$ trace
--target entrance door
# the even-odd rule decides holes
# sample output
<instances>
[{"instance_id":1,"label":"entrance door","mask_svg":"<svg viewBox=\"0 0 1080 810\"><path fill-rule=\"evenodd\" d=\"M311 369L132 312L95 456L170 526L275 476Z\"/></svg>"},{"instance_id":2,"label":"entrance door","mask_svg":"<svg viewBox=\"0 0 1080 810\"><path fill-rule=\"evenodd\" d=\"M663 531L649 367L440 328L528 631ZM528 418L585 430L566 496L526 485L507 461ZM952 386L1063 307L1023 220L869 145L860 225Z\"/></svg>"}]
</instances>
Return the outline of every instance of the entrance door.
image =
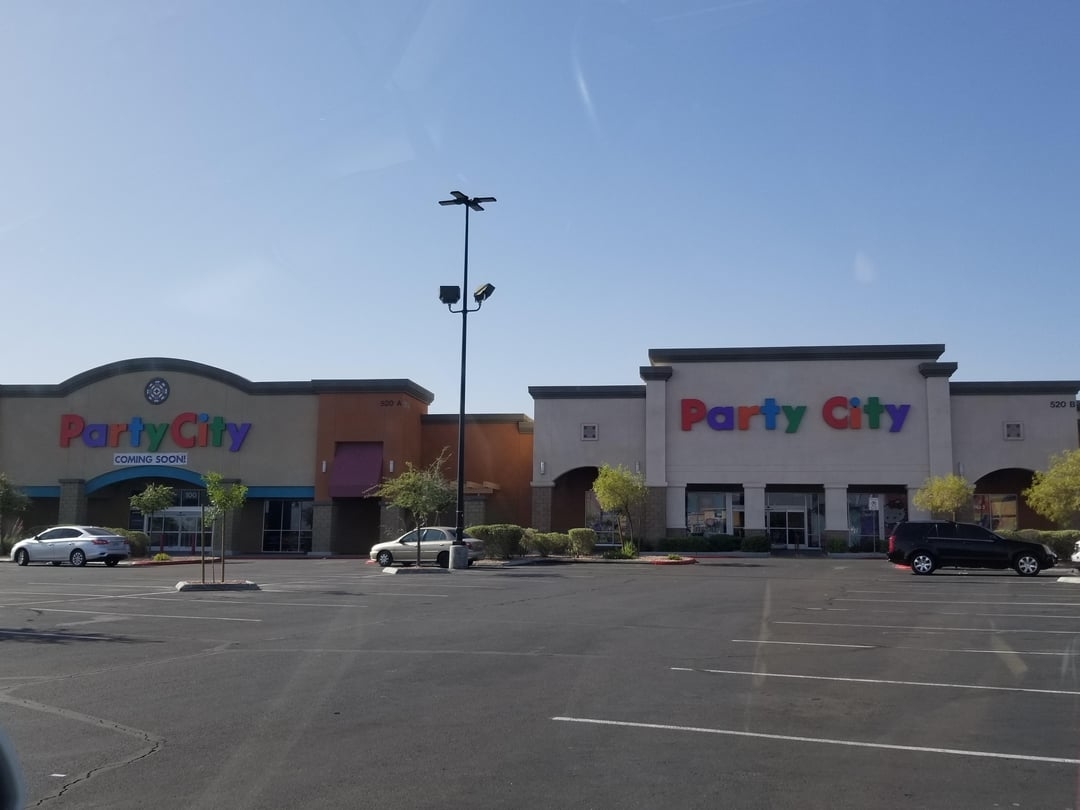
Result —
<instances>
[{"instance_id":1,"label":"entrance door","mask_svg":"<svg viewBox=\"0 0 1080 810\"><path fill-rule=\"evenodd\" d=\"M805 508L800 510L779 508L772 508L767 513L767 530L772 546L794 549L806 546L806 529L807 525Z\"/></svg>"},{"instance_id":2,"label":"entrance door","mask_svg":"<svg viewBox=\"0 0 1080 810\"><path fill-rule=\"evenodd\" d=\"M151 554L161 550L175 554L182 552L194 554L200 550L199 535L200 524L203 524L203 539L208 550L210 550L211 526L203 523L203 511L200 507L170 507L154 515L153 520L146 518L144 523L146 532L151 538Z\"/></svg>"}]
</instances>

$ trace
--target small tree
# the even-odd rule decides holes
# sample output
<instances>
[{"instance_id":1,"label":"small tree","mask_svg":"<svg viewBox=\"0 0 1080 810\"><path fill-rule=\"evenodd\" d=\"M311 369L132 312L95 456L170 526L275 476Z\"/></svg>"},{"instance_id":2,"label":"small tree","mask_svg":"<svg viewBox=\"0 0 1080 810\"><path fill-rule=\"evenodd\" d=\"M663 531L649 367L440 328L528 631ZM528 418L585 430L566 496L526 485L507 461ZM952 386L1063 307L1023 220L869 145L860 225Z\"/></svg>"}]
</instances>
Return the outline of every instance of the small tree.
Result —
<instances>
[{"instance_id":1,"label":"small tree","mask_svg":"<svg viewBox=\"0 0 1080 810\"><path fill-rule=\"evenodd\" d=\"M1063 528L1068 528L1080 518L1080 448L1051 457L1048 469L1044 472L1035 471L1031 486L1023 492L1023 496L1034 511Z\"/></svg>"},{"instance_id":2,"label":"small tree","mask_svg":"<svg viewBox=\"0 0 1080 810\"><path fill-rule=\"evenodd\" d=\"M426 467L418 468L406 461L406 470L394 478L387 478L373 490L373 494L399 509L404 513L408 523L414 527L416 534L416 565L420 565L421 555L420 541L422 530L434 516L454 502L456 496L455 487L443 476L442 469L450 453L445 447L439 457Z\"/></svg>"},{"instance_id":3,"label":"small tree","mask_svg":"<svg viewBox=\"0 0 1080 810\"><path fill-rule=\"evenodd\" d=\"M622 519L618 522L619 537L624 547L629 546L629 551L636 553L634 540L632 511L645 501L647 492L642 474L632 472L623 465L613 467L604 463L600 468L592 487L598 504L603 511L613 513L620 518L625 518L629 529L629 541L622 535Z\"/></svg>"},{"instance_id":4,"label":"small tree","mask_svg":"<svg viewBox=\"0 0 1080 810\"><path fill-rule=\"evenodd\" d=\"M949 514L952 520L956 520L956 513L971 505L974 493L974 486L966 481L962 476L954 474L940 476L933 476L927 479L911 500L915 506L932 514Z\"/></svg>"},{"instance_id":5,"label":"small tree","mask_svg":"<svg viewBox=\"0 0 1080 810\"><path fill-rule=\"evenodd\" d=\"M221 474L214 472L209 472L202 476L210 506L207 512L210 516L212 529L211 542L213 546L213 526L220 520L222 524L222 533L221 579L223 583L225 579L225 539L228 535L228 523L230 514L242 508L245 502L248 489L245 485L234 483L225 486Z\"/></svg>"},{"instance_id":6,"label":"small tree","mask_svg":"<svg viewBox=\"0 0 1080 810\"><path fill-rule=\"evenodd\" d=\"M11 514L20 514L28 509L30 505L30 498L19 489L12 484L4 473L0 473L0 536L3 536L4 519Z\"/></svg>"},{"instance_id":7,"label":"small tree","mask_svg":"<svg viewBox=\"0 0 1080 810\"><path fill-rule=\"evenodd\" d=\"M131 508L136 510L149 520L147 535L152 533L154 516L173 504L175 500L175 493L172 487L162 484L150 483L142 492L130 497L129 501ZM164 532L160 536L160 552L164 553Z\"/></svg>"}]
</instances>

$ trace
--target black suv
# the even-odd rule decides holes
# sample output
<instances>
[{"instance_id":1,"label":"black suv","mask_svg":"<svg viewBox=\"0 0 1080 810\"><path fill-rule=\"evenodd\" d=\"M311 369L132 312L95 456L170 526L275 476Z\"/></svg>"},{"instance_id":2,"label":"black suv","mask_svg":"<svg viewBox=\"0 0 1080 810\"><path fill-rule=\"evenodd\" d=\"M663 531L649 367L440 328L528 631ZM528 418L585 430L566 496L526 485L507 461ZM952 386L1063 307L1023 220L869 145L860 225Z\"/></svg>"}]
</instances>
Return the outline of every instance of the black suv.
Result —
<instances>
[{"instance_id":1,"label":"black suv","mask_svg":"<svg viewBox=\"0 0 1080 810\"><path fill-rule=\"evenodd\" d=\"M946 521L906 521L898 524L889 537L887 556L892 563L910 566L915 574L926 575L943 566L971 568L1014 569L1022 576L1035 576L1041 570L1053 567L1058 561L1057 555L1047 546L1037 543L1003 538L979 525Z\"/></svg>"}]
</instances>

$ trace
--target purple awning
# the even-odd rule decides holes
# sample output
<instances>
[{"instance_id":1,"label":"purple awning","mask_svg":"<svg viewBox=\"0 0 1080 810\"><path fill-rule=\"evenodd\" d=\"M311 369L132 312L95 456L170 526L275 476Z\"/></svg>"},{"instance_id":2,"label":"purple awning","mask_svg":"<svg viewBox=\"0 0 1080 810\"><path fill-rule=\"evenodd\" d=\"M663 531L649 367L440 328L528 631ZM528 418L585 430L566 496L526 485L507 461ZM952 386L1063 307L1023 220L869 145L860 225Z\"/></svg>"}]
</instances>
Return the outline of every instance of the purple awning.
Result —
<instances>
[{"instance_id":1,"label":"purple awning","mask_svg":"<svg viewBox=\"0 0 1080 810\"><path fill-rule=\"evenodd\" d=\"M329 480L328 493L331 498L351 498L368 496L371 490L381 482L382 466L382 442L348 442L337 443Z\"/></svg>"}]
</instances>

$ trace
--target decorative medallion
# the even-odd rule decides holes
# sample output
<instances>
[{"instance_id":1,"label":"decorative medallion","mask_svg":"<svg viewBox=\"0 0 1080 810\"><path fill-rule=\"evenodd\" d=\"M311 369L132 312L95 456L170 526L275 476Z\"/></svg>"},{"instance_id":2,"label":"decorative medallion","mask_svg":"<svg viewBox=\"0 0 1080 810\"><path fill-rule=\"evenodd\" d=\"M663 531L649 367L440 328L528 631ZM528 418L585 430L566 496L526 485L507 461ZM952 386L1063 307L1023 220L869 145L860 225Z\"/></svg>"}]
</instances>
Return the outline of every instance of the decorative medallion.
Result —
<instances>
[{"instance_id":1,"label":"decorative medallion","mask_svg":"<svg viewBox=\"0 0 1080 810\"><path fill-rule=\"evenodd\" d=\"M150 380L147 384L144 391L145 398L150 404L157 405L164 403L167 399L170 393L170 388L169 383L163 378L157 377Z\"/></svg>"}]
</instances>

